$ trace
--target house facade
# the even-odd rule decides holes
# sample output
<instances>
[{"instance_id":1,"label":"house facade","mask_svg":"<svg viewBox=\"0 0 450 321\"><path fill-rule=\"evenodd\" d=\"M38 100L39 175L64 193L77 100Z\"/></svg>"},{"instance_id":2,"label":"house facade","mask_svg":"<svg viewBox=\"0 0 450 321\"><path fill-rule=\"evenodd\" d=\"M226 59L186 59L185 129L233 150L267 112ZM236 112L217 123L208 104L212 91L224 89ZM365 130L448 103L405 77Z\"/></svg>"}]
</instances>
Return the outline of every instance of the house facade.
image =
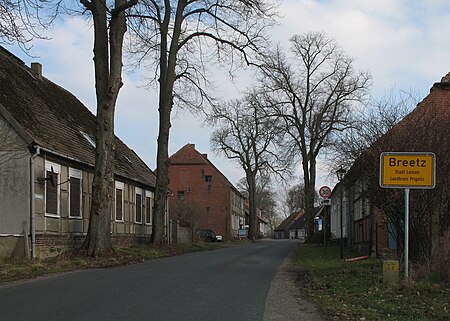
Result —
<instances>
[{"instance_id":1,"label":"house facade","mask_svg":"<svg viewBox=\"0 0 450 321\"><path fill-rule=\"evenodd\" d=\"M298 220L304 215L304 211L302 209L301 211L295 212L291 214L280 223L274 230L274 238L277 239L291 238L291 236L290 227ZM293 236L294 234L295 236L295 230L294 232Z\"/></svg>"},{"instance_id":2,"label":"house facade","mask_svg":"<svg viewBox=\"0 0 450 321\"><path fill-rule=\"evenodd\" d=\"M29 68L18 58L1 48L0 55L0 257L21 256L42 257L54 255L66 247L79 245L87 232L88 227L95 156L95 117L74 95L42 76L42 65L35 63ZM151 234L153 205L156 177L140 158L118 138L116 140L114 198L114 207L111 214L111 234L114 244L125 244L148 241Z\"/></svg>"},{"instance_id":3,"label":"house facade","mask_svg":"<svg viewBox=\"0 0 450 321\"><path fill-rule=\"evenodd\" d=\"M179 220L183 225L192 226L195 230L202 229L212 229L216 234L221 235L226 239L233 239L238 238L238 230L244 228L245 222L244 197L208 158L206 154L203 154L197 151L194 144L187 144L170 157L169 174L169 189L173 192L173 196L169 198L169 202L171 210L171 218Z\"/></svg>"},{"instance_id":4,"label":"house facade","mask_svg":"<svg viewBox=\"0 0 450 321\"><path fill-rule=\"evenodd\" d=\"M257 225L256 223L257 229L256 227L257 232L261 237L266 238L270 236L272 234L271 233L268 220L263 217L262 214L262 210L260 209L258 209L258 213L259 212L256 216L257 220Z\"/></svg>"},{"instance_id":5,"label":"house facade","mask_svg":"<svg viewBox=\"0 0 450 321\"><path fill-rule=\"evenodd\" d=\"M256 209L256 227L257 237L266 238L271 236L272 235L272 231L269 225L269 221L264 217L264 210L258 207ZM245 228L247 231L247 236L248 234L248 228L250 223L249 204L249 199L245 199L244 203L245 215Z\"/></svg>"},{"instance_id":6,"label":"house facade","mask_svg":"<svg viewBox=\"0 0 450 321\"><path fill-rule=\"evenodd\" d=\"M434 188L428 190L410 189L410 257L423 257L432 253L436 240L450 237L449 189L450 177L448 173L450 166L450 90L450 72L430 88L430 93L419 103L413 111L373 144L356 160L343 179L335 188L332 195L331 228L333 238L338 239L342 236L346 240L346 244L360 250L364 254L382 256L399 256L403 252L404 238L404 189L386 189L379 186L379 170L380 155L384 152L434 153L436 157L436 183Z\"/></svg>"}]
</instances>

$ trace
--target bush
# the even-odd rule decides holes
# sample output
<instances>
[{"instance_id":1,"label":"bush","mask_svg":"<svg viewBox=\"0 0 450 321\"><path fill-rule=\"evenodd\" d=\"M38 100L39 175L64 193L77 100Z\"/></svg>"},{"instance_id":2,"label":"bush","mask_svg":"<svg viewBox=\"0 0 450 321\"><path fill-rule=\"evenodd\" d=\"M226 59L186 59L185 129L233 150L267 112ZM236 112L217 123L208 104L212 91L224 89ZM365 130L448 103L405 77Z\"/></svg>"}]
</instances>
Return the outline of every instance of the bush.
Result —
<instances>
[{"instance_id":1,"label":"bush","mask_svg":"<svg viewBox=\"0 0 450 321\"><path fill-rule=\"evenodd\" d=\"M434 246L432 253L431 262L432 260L431 271L432 273L439 277L440 281L446 282L450 281L450 237L446 237L444 236L437 241Z\"/></svg>"},{"instance_id":2,"label":"bush","mask_svg":"<svg viewBox=\"0 0 450 321\"><path fill-rule=\"evenodd\" d=\"M310 243L323 244L324 236L324 235L323 231L316 231L314 235L309 239L308 243Z\"/></svg>"}]
</instances>

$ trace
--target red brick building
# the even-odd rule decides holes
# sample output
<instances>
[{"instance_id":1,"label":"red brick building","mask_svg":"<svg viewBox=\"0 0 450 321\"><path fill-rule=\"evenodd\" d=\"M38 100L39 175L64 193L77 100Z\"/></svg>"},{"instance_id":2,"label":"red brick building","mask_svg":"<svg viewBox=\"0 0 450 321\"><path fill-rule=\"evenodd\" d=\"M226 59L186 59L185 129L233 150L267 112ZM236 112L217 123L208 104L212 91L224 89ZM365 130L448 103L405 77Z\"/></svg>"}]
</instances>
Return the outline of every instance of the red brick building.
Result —
<instances>
[{"instance_id":1,"label":"red brick building","mask_svg":"<svg viewBox=\"0 0 450 321\"><path fill-rule=\"evenodd\" d=\"M216 234L221 235L226 239L230 239L237 238L239 229L245 226L244 198L233 185L208 158L207 154L203 154L197 151L194 144L187 144L170 157L169 176L169 187L173 194L169 199L169 205L171 209L171 218L179 220L181 225L190 226L194 226L194 229L212 229Z\"/></svg>"}]
</instances>

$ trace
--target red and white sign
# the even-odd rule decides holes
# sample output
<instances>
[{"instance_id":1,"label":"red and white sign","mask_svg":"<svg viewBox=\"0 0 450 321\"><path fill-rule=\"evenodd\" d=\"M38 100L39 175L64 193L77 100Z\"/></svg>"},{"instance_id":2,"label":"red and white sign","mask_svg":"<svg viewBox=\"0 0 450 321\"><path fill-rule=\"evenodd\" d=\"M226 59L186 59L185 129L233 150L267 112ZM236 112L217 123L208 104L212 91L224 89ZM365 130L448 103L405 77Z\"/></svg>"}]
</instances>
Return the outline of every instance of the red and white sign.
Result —
<instances>
[{"instance_id":1,"label":"red and white sign","mask_svg":"<svg viewBox=\"0 0 450 321\"><path fill-rule=\"evenodd\" d=\"M330 187L326 186L322 186L319 190L319 195L324 198L328 198L331 197L332 191Z\"/></svg>"}]
</instances>

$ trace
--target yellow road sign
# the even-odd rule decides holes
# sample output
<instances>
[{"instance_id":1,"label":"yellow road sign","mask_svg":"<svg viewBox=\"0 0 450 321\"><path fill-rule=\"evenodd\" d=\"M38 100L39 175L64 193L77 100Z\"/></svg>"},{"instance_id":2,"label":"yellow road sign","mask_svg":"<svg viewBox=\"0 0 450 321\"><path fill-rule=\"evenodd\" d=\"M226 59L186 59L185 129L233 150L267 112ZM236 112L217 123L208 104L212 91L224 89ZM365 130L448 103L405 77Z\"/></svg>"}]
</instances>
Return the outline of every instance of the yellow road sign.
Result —
<instances>
[{"instance_id":1,"label":"yellow road sign","mask_svg":"<svg viewBox=\"0 0 450 321\"><path fill-rule=\"evenodd\" d=\"M387 188L409 188L430 189L435 187L435 155L432 153L423 153L389 152L381 153L380 160L380 186Z\"/></svg>"}]
</instances>

